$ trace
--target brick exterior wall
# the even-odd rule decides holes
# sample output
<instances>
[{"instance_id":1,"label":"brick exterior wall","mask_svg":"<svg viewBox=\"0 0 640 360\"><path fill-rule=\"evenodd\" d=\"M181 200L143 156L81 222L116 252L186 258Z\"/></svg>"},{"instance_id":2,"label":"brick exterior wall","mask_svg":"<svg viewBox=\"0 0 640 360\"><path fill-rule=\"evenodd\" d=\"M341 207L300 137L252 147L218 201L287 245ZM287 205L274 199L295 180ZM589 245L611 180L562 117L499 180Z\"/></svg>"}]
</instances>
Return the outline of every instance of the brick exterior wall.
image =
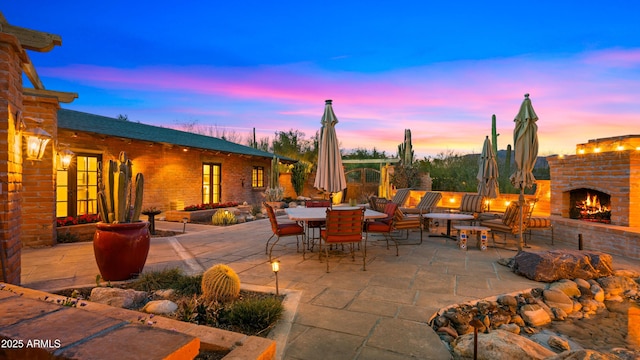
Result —
<instances>
[{"instance_id":1,"label":"brick exterior wall","mask_svg":"<svg viewBox=\"0 0 640 360\"><path fill-rule=\"evenodd\" d=\"M1 264L0 269L2 281L14 284L20 284L21 272L21 213L22 163L21 135L15 127L17 113L22 111L22 74L21 65L27 58L19 43L15 37L0 32L0 205L0 256Z\"/></svg>"},{"instance_id":2,"label":"brick exterior wall","mask_svg":"<svg viewBox=\"0 0 640 360\"><path fill-rule=\"evenodd\" d=\"M56 186L55 171L57 158L55 146L55 142L57 131L57 111L59 107L59 103L56 98L46 97L24 96L23 101L26 129L33 129L38 126L51 135L53 139L47 144L43 158L39 161L24 160L23 175L22 214L22 244L29 247L50 246L55 244L55 190ZM37 119L42 122L38 123L32 119ZM22 151L26 151L26 145Z\"/></svg>"},{"instance_id":3,"label":"brick exterior wall","mask_svg":"<svg viewBox=\"0 0 640 360\"><path fill-rule=\"evenodd\" d=\"M172 205L177 203L186 206L202 203L202 163L221 164L221 202L235 201L241 203L257 204L263 201L264 188L253 189L250 184L253 166L262 166L267 174L272 159L231 154L217 153L190 148L187 152L180 147L84 133L77 133L59 128L58 133L58 142L70 144L70 149L76 153L92 153L101 154L103 163L111 159L116 159L120 151L125 151L133 163L133 173L144 173L145 182L143 208L155 207L163 211L170 210Z\"/></svg>"}]
</instances>

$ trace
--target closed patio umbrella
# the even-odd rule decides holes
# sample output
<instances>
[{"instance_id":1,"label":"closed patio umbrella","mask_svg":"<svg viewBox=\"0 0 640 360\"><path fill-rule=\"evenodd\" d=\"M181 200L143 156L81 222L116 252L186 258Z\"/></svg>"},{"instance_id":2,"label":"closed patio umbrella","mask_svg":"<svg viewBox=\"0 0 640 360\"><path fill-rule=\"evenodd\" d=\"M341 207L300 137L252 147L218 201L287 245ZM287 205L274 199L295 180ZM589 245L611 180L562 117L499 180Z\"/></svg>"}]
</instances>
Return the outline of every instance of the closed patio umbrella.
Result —
<instances>
[{"instance_id":1,"label":"closed patio umbrella","mask_svg":"<svg viewBox=\"0 0 640 360\"><path fill-rule=\"evenodd\" d=\"M323 126L321 132L321 137L319 143L318 160L316 176L313 186L320 190L330 193L330 199L334 193L339 192L343 190L347 187L339 145L335 129L335 126L338 120L334 113L332 106L332 100L326 100L324 113L321 122Z\"/></svg>"},{"instance_id":2,"label":"closed patio umbrella","mask_svg":"<svg viewBox=\"0 0 640 360\"><path fill-rule=\"evenodd\" d=\"M478 174L477 173L478 185L478 194L490 199L496 198L499 196L498 173L498 167L495 154L488 135L485 139L481 155Z\"/></svg>"},{"instance_id":3,"label":"closed patio umbrella","mask_svg":"<svg viewBox=\"0 0 640 360\"><path fill-rule=\"evenodd\" d=\"M524 222L523 208L524 204L524 187L531 188L535 183L535 178L533 174L533 169L537 159L538 153L537 122L538 118L532 106L529 94L524 94L525 98L514 120L515 124L514 135L514 152L516 167L516 171L510 177L511 183L516 187L520 189L519 204L520 202L520 232L518 242L518 250L522 251L522 225Z\"/></svg>"}]
</instances>

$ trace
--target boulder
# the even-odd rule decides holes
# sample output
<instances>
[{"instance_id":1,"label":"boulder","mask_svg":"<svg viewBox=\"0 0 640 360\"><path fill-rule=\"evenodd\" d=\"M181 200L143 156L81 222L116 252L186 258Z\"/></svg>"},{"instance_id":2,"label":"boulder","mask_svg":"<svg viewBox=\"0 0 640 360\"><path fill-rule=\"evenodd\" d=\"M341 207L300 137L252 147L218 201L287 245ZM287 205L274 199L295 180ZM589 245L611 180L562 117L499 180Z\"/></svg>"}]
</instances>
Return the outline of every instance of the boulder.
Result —
<instances>
[{"instance_id":1,"label":"boulder","mask_svg":"<svg viewBox=\"0 0 640 360\"><path fill-rule=\"evenodd\" d=\"M537 343L526 338L505 330L495 330L489 333L479 333L477 344L477 359L486 360L499 360L503 359L507 360L518 359L544 359L554 355L554 352ZM457 338L452 345L452 349L455 358L473 358L474 338L474 334L468 334Z\"/></svg>"},{"instance_id":2,"label":"boulder","mask_svg":"<svg viewBox=\"0 0 640 360\"><path fill-rule=\"evenodd\" d=\"M548 285L548 289L554 289L559 290L566 294L567 296L572 297L579 297L581 294L577 282L567 279L561 279L560 281L554 282Z\"/></svg>"},{"instance_id":3,"label":"boulder","mask_svg":"<svg viewBox=\"0 0 640 360\"><path fill-rule=\"evenodd\" d=\"M136 307L146 299L147 293L142 291L138 291L131 289L125 289L106 287L97 287L92 289L90 296L90 301L107 305L129 309Z\"/></svg>"},{"instance_id":4,"label":"boulder","mask_svg":"<svg viewBox=\"0 0 640 360\"><path fill-rule=\"evenodd\" d=\"M515 273L522 275L532 280L544 282L553 282L562 279L573 279L577 278L586 279L592 279L606 276L610 276L613 272L611 255L593 251L569 250L553 250L549 251L520 251L513 259L512 268Z\"/></svg>"},{"instance_id":5,"label":"boulder","mask_svg":"<svg viewBox=\"0 0 640 360\"><path fill-rule=\"evenodd\" d=\"M551 348L562 352L563 351L569 351L570 347L569 342L559 337L554 335L555 336L550 336L548 340L548 344Z\"/></svg>"},{"instance_id":6,"label":"boulder","mask_svg":"<svg viewBox=\"0 0 640 360\"><path fill-rule=\"evenodd\" d=\"M151 301L144 306L143 311L147 313L157 314L162 315L166 314L170 314L174 312L178 309L178 305L170 300L154 300L156 301Z\"/></svg>"}]
</instances>

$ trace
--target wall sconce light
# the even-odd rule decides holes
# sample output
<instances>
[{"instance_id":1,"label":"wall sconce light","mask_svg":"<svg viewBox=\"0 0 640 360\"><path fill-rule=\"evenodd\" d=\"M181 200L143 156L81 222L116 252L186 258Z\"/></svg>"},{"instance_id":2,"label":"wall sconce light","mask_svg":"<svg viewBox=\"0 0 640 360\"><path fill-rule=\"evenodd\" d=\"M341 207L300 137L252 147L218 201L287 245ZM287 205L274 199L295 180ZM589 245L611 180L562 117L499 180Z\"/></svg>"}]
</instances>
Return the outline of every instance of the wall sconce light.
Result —
<instances>
[{"instance_id":1,"label":"wall sconce light","mask_svg":"<svg viewBox=\"0 0 640 360\"><path fill-rule=\"evenodd\" d=\"M279 296L278 274L279 270L279 264L280 264L279 260L276 259L271 262L272 270L273 271L275 275L276 285L276 296Z\"/></svg>"},{"instance_id":2,"label":"wall sconce light","mask_svg":"<svg viewBox=\"0 0 640 360\"><path fill-rule=\"evenodd\" d=\"M71 163L72 159L75 154L70 150L66 148L58 152L58 157L59 155L62 170L68 170L69 167Z\"/></svg>"},{"instance_id":3,"label":"wall sconce light","mask_svg":"<svg viewBox=\"0 0 640 360\"><path fill-rule=\"evenodd\" d=\"M35 160L39 161L43 158L46 146L52 138L52 136L41 128L38 125L34 130L30 131L23 131L27 144L27 151L26 149L27 160Z\"/></svg>"}]
</instances>

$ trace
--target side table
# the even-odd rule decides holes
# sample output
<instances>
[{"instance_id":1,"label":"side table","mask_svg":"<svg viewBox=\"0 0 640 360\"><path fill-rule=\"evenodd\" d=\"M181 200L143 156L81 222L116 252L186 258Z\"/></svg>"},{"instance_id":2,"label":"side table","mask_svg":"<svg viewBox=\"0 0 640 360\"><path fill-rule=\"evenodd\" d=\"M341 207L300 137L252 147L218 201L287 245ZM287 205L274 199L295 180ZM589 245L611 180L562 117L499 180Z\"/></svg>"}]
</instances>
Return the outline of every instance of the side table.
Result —
<instances>
[{"instance_id":1,"label":"side table","mask_svg":"<svg viewBox=\"0 0 640 360\"><path fill-rule=\"evenodd\" d=\"M475 232L477 235L477 241L476 245L480 250L485 251L488 245L488 233L491 229L487 227L482 226L466 225L457 225L453 227L459 231L458 244L459 248L463 250L467 250L468 232Z\"/></svg>"}]
</instances>

